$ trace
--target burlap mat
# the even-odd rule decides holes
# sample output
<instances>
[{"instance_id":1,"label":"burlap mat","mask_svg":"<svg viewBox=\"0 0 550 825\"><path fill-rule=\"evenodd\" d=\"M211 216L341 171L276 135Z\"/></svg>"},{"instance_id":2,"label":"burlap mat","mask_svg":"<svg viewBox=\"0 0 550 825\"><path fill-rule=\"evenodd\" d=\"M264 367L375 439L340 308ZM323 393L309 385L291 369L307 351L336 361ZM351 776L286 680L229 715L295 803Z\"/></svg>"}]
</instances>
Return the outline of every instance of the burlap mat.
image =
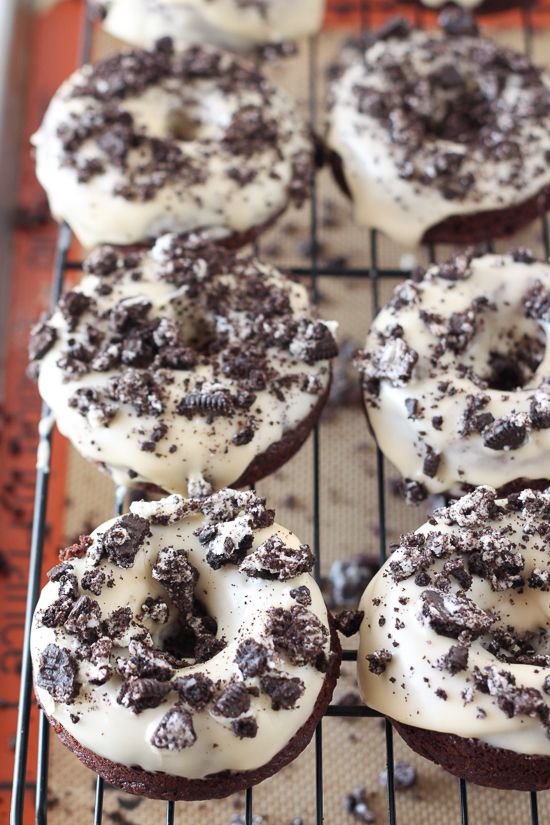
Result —
<instances>
[{"instance_id":1,"label":"burlap mat","mask_svg":"<svg viewBox=\"0 0 550 825\"><path fill-rule=\"evenodd\" d=\"M326 574L333 560L361 552L377 553L379 530L375 452L361 409L353 403L330 406L320 427L321 533L322 570ZM353 788L364 786L377 823L388 822L386 795L378 780L385 763L385 735L381 719L328 719L323 724L324 794L325 821L331 825L351 825L354 818L343 810L343 799ZM396 793L397 819L400 825L453 825L460 822L458 782L439 768L415 756L395 735L395 760L415 764L419 776L414 788ZM305 825L313 824L315 813L314 752L312 744L297 761L254 790L254 812L266 825L287 825L300 816ZM334 186L327 170L318 175L319 260L323 265L339 259L351 267L370 265L369 234L353 226L349 206ZM72 825L92 821L95 777L52 737L49 783L49 822L53 825ZM305 541L312 541L313 449L311 439L298 456L273 477L257 486L276 509L278 520L296 532ZM340 337L348 350L362 343L373 309L371 284L365 279L326 276L320 279L320 314L340 322ZM69 538L111 516L114 507L111 482L71 452L67 482L66 534ZM276 229L262 239L259 252L282 265L308 265L310 208L285 215ZM469 785L470 822L486 825L519 825L530 821L528 794L497 792ZM147 825L164 821L164 804L129 796L108 787L105 793L103 822L109 825ZM183 825L229 825L234 815L244 811L244 797L239 795L225 801L176 804L176 822ZM389 542L423 522L426 508L407 509L391 491L391 482L398 474L386 465L387 521ZM307 107L309 50L305 46L300 55L268 71ZM323 34L319 43L317 73L319 125L323 118L324 68L336 52L344 35ZM378 237L379 266L410 266L412 261L386 239ZM542 254L540 224L510 242L497 243L496 250L526 242ZM354 664L345 663L336 697L354 686ZM540 822L550 821L550 793L539 795ZM548 55L547 38L537 35L533 46L539 60ZM521 46L522 40L519 32L503 31L497 34L499 40ZM112 49L113 43L102 36L95 45L96 56ZM339 384L343 397L353 396L353 388L339 372ZM386 298L395 282L385 280L380 284L381 300ZM449 250L440 248L437 252L442 258Z\"/></svg>"}]
</instances>

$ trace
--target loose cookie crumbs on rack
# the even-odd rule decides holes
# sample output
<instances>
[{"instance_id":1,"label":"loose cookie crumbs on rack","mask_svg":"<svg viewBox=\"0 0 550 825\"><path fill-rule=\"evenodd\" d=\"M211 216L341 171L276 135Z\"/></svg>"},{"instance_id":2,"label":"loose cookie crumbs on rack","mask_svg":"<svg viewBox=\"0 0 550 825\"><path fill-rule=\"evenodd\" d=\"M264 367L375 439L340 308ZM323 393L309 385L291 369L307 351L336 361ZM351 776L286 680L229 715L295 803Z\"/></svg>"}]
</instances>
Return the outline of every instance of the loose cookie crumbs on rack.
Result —
<instances>
[{"instance_id":1,"label":"loose cookie crumbs on rack","mask_svg":"<svg viewBox=\"0 0 550 825\"><path fill-rule=\"evenodd\" d=\"M393 786L396 791L406 790L416 785L417 781L417 772L414 766L404 762L396 762L393 767ZM379 773L379 784L383 787L388 787L388 771L385 769Z\"/></svg>"},{"instance_id":2,"label":"loose cookie crumbs on rack","mask_svg":"<svg viewBox=\"0 0 550 825\"><path fill-rule=\"evenodd\" d=\"M355 789L344 797L343 806L346 813L351 814L356 821L370 823L375 822L376 817L373 811L369 808L367 792L365 787L361 787Z\"/></svg>"},{"instance_id":3,"label":"loose cookie crumbs on rack","mask_svg":"<svg viewBox=\"0 0 550 825\"><path fill-rule=\"evenodd\" d=\"M340 559L333 562L329 571L327 601L330 607L343 607L356 608L364 590L380 566L378 559L373 556L362 553L345 559Z\"/></svg>"}]
</instances>

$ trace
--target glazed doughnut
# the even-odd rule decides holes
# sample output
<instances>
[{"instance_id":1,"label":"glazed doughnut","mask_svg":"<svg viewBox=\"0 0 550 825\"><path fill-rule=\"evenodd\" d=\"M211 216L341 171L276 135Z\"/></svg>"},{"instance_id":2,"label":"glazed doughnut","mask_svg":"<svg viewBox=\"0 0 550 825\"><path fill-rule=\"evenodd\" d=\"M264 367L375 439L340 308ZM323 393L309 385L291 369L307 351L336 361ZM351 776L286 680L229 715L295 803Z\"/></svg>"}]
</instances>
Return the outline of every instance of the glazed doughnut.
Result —
<instances>
[{"instance_id":1,"label":"glazed doughnut","mask_svg":"<svg viewBox=\"0 0 550 825\"><path fill-rule=\"evenodd\" d=\"M167 37L153 51L135 50L120 53L79 69L58 89L33 140L36 150L36 173L47 194L54 217L66 220L86 248L103 243L133 244L169 231L201 234L206 238L237 246L252 240L291 203L301 204L307 195L311 170L311 143L305 126L288 96L271 85L254 67L212 47L193 47L182 53L174 53Z\"/></svg>"},{"instance_id":2,"label":"glazed doughnut","mask_svg":"<svg viewBox=\"0 0 550 825\"><path fill-rule=\"evenodd\" d=\"M470 15L446 9L441 18L447 29L443 34L414 30L402 19L391 20L362 50L346 49L342 58L343 67L332 86L327 140L337 180L352 199L355 219L359 225L378 229L409 248L421 242L473 243L512 232L544 212L550 203L550 168L545 158L550 150L550 82L548 76L531 64L526 56L478 36Z\"/></svg>"},{"instance_id":3,"label":"glazed doughnut","mask_svg":"<svg viewBox=\"0 0 550 825\"><path fill-rule=\"evenodd\" d=\"M515 8L522 9L528 7L533 6L536 0L452 0L452 5L478 13L495 13ZM433 9L440 9L449 4L449 0L407 0L407 2L419 2L424 6Z\"/></svg>"},{"instance_id":4,"label":"glazed doughnut","mask_svg":"<svg viewBox=\"0 0 550 825\"><path fill-rule=\"evenodd\" d=\"M112 784L127 791L162 799L200 799L225 796L265 779L299 754L308 742L330 698L339 671L340 649L318 586L309 574L314 560L310 548L274 521L274 513L254 493L223 490L209 498L185 500L175 495L158 502L132 503L131 513L107 522L62 554L64 560L51 570L34 615L31 645L37 699L63 742L88 766Z\"/></svg>"},{"instance_id":5,"label":"glazed doughnut","mask_svg":"<svg viewBox=\"0 0 550 825\"><path fill-rule=\"evenodd\" d=\"M519 790L540 790L550 788L550 657L548 643L550 624L550 565L548 547L550 492L524 491L499 500L491 487L480 487L448 507L436 510L432 518L415 532L406 535L365 591L360 607L364 612L358 656L358 674L364 702L396 721L397 730L414 750L437 762L452 773L479 784Z\"/></svg>"},{"instance_id":6,"label":"glazed doughnut","mask_svg":"<svg viewBox=\"0 0 550 825\"><path fill-rule=\"evenodd\" d=\"M29 347L38 375L39 391L56 417L58 427L87 459L104 464L117 484L142 486L145 481L165 490L196 495L226 486L250 484L279 467L303 444L319 415L330 385L330 359L337 351L333 335L335 323L313 320L306 290L268 264L215 247L186 248L174 234L161 237L151 250L98 247L84 263L86 274L80 284L62 297L52 318L35 326Z\"/></svg>"},{"instance_id":7,"label":"glazed doughnut","mask_svg":"<svg viewBox=\"0 0 550 825\"><path fill-rule=\"evenodd\" d=\"M550 448L550 355L546 344L550 329L550 265L535 261L528 250L520 249L508 255L479 255L464 253L396 287L390 302L377 316L368 335L365 351L357 356L368 419L380 448L405 478L405 488L413 499L420 500L427 495L449 491L460 494L468 486L486 483L500 489L515 482L528 487L532 482L548 480L548 456Z\"/></svg>"},{"instance_id":8,"label":"glazed doughnut","mask_svg":"<svg viewBox=\"0 0 550 825\"><path fill-rule=\"evenodd\" d=\"M269 43L275 43L288 39L295 39L315 33L321 26L324 9L324 0L263 0L259 2L244 2L238 0L149 0L96 0L94 4L102 18L105 30L116 37L139 46L149 48L159 39L168 35L172 37L177 48L182 49L188 46L205 43L237 50L245 50Z\"/></svg>"}]
</instances>

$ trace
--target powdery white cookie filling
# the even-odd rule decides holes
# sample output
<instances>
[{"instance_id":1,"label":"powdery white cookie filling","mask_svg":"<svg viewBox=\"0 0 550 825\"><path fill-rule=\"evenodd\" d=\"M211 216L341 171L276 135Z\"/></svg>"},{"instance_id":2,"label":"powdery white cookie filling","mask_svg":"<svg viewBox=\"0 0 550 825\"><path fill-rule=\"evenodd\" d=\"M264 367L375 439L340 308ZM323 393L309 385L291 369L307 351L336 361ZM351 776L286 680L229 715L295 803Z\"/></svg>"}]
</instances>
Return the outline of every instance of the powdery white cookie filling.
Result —
<instances>
[{"instance_id":1,"label":"powdery white cookie filling","mask_svg":"<svg viewBox=\"0 0 550 825\"><path fill-rule=\"evenodd\" d=\"M124 52L78 70L57 91L34 138L37 177L46 190L54 217L66 220L86 248L102 243L128 244L156 237L167 231L192 232L199 230L208 238L219 239L249 232L274 219L291 202L301 203L308 192L312 146L305 127L292 101L282 92L274 88L254 67L214 48L194 47L176 54L166 39L152 52L137 50Z\"/></svg>"},{"instance_id":2,"label":"powdery white cookie filling","mask_svg":"<svg viewBox=\"0 0 550 825\"><path fill-rule=\"evenodd\" d=\"M397 287L390 302L377 316L368 335L365 351L358 360L368 419L381 450L398 467L413 498L421 499L428 492L460 491L464 484L476 485L486 483L498 488L517 479L548 479L547 455L550 448L550 356L548 352L550 277L550 265L535 261L526 249L510 255L461 255L443 264L431 266L417 281L408 281Z\"/></svg>"},{"instance_id":3,"label":"powdery white cookie filling","mask_svg":"<svg viewBox=\"0 0 550 825\"><path fill-rule=\"evenodd\" d=\"M532 66L524 55L472 34L447 35L410 29L404 20L386 28L379 40L351 57L348 49L343 56L344 69L332 84L327 145L340 157L358 225L379 229L404 246L415 247L428 229L455 215L467 215L519 205L550 184L550 169L545 159L550 147L550 85L548 76Z\"/></svg>"},{"instance_id":4,"label":"powdery white cookie filling","mask_svg":"<svg viewBox=\"0 0 550 825\"><path fill-rule=\"evenodd\" d=\"M177 48L204 43L239 50L245 50L264 44L299 38L315 33L321 26L324 10L324 0L244 0L97 0L95 5L103 18L103 26L107 32L123 40L142 47L151 47L159 39L166 36L172 37Z\"/></svg>"},{"instance_id":5,"label":"powdery white cookie filling","mask_svg":"<svg viewBox=\"0 0 550 825\"><path fill-rule=\"evenodd\" d=\"M314 561L310 549L285 528L273 523L273 514L255 494L223 491L200 501L172 496L160 502L132 504L131 514L105 523L66 554L66 561L54 568L39 600L34 617L31 644L36 694L45 712L87 748L113 762L189 778L202 778L217 772L251 770L267 764L287 743L312 714L331 655L327 611L318 588L309 572ZM177 659L167 653L173 635L186 636L188 649ZM212 617L218 627L212 632Z\"/></svg>"},{"instance_id":6,"label":"powdery white cookie filling","mask_svg":"<svg viewBox=\"0 0 550 825\"><path fill-rule=\"evenodd\" d=\"M337 351L333 336L336 324L311 319L307 290L269 265L210 246L189 251L176 235L161 237L150 251L99 247L84 264L88 273L76 288L65 294L52 318L36 327L31 342L31 356L35 358L40 393L54 413L58 427L87 459L107 465L117 484L131 485L146 481L169 491L186 493L188 489L217 489L237 482L254 459L298 427L320 406L330 384L330 359Z\"/></svg>"},{"instance_id":7,"label":"powdery white cookie filling","mask_svg":"<svg viewBox=\"0 0 550 825\"><path fill-rule=\"evenodd\" d=\"M492 746L520 753L550 756L550 692L549 665L550 569L547 541L550 511L550 494L527 490L500 501L490 487L480 487L449 507L436 511L431 521L401 539L400 544L368 586L359 606L365 613L360 633L358 672L363 701L393 719L412 726L478 740Z\"/></svg>"}]
</instances>

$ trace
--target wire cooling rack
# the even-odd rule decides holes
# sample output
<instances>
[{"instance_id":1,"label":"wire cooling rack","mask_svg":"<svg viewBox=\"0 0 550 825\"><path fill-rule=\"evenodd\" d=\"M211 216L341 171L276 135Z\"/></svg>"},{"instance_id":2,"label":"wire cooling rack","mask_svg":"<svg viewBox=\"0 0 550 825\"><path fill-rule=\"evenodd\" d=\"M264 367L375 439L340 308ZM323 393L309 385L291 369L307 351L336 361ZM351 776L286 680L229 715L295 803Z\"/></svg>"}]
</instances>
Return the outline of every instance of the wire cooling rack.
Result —
<instances>
[{"instance_id":1,"label":"wire cooling rack","mask_svg":"<svg viewBox=\"0 0 550 825\"><path fill-rule=\"evenodd\" d=\"M52 421L49 409L43 404L39 429L39 441L24 636L11 814L11 825L23 825L25 782L28 758L32 693L32 669L29 645L32 617L39 593L50 473L50 456ZM309 265L290 267L290 273L309 279L314 299L319 297L319 282L324 276L363 278L370 289L374 315L378 312L381 279L403 279L409 274L406 270L379 267L378 234L373 229L369 234L370 261L363 267L349 267L342 264L321 265L319 261L318 224L319 199L315 172L311 184L309 227ZM38 725L38 747L35 804L37 825L47 825L47 806L50 726L41 710ZM321 462L320 433L318 425L313 432L313 484L312 488L313 546L315 554L315 577L320 582L321 546L320 493L321 487ZM61 294L66 272L81 269L81 263L70 258L71 232L65 223L59 230L53 267L51 306L55 306ZM381 563L385 560L387 541L384 457L376 449L376 485L379 534L378 550ZM317 120L319 67L317 37L308 41L308 106L310 124L315 127ZM397 825L395 794L393 732L390 721L384 720L387 772L387 808L389 825ZM315 824L320 825L324 822L323 783L323 723L319 722L315 734ZM358 11L361 28L366 31L370 26L376 0L356 0L342 5L342 12ZM329 717L381 717L379 713L367 707L331 704L325 713ZM83 3L80 63L88 62L91 52L93 27ZM457 783L461 825L470 824L467 783L460 778ZM93 825L102 825L104 786L103 778L96 776ZM521 12L524 48L527 54L532 52L533 27L529 9L523 8ZM532 791L529 795L529 819L525 818L525 825L540 825L537 793ZM244 825L253 825L253 788L245 792ZM545 257L550 257L550 235L547 215L541 219L541 234ZM165 825L174 825L176 803L167 801L164 818ZM114 508L117 515L123 511L126 491L120 487L116 492ZM343 661L357 661L357 649L343 651ZM437 249L430 245L428 253L431 262L437 261ZM550 10L550 4L542 2L536 7ZM417 10L417 22L422 23L422 12ZM487 250L492 251L493 243L488 241Z\"/></svg>"}]
</instances>

